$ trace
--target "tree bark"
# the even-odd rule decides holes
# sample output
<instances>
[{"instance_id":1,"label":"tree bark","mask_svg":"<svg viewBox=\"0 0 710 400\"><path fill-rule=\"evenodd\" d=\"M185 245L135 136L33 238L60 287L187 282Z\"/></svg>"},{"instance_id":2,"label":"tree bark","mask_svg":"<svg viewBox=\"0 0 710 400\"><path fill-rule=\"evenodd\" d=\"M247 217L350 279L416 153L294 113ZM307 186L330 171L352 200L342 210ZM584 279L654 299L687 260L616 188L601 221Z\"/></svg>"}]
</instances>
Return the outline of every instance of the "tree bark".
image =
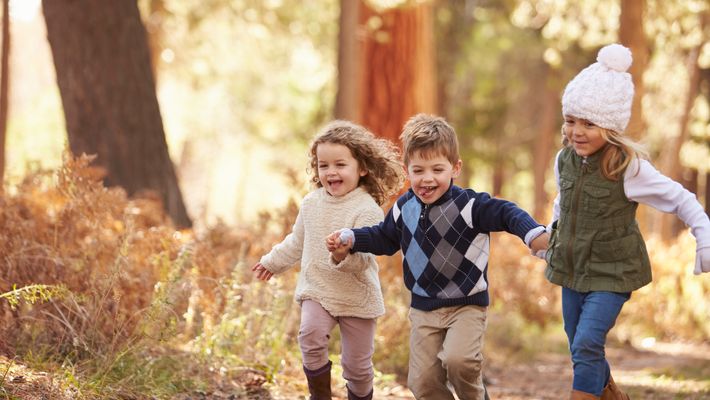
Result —
<instances>
[{"instance_id":1,"label":"tree bark","mask_svg":"<svg viewBox=\"0 0 710 400\"><path fill-rule=\"evenodd\" d=\"M641 102L645 92L643 80L643 76L647 68L649 61L649 47L644 30L644 19L646 7L646 0L621 0L621 6L619 36L619 41L631 50L633 58L633 62L629 70L634 84L635 90L632 106L631 118L628 126L626 130L626 134L635 139L640 139L645 131L642 106Z\"/></svg>"},{"instance_id":2,"label":"tree bark","mask_svg":"<svg viewBox=\"0 0 710 400\"><path fill-rule=\"evenodd\" d=\"M360 23L365 33L362 42L359 85L360 110L359 121L374 132L397 143L404 122L414 114L420 112L437 113L437 96L432 4L431 2L379 11L374 10L364 2L361 2L360 15Z\"/></svg>"},{"instance_id":3,"label":"tree bark","mask_svg":"<svg viewBox=\"0 0 710 400\"><path fill-rule=\"evenodd\" d=\"M683 111L679 125L679 133L671 142L664 152L663 168L666 174L672 179L683 184L685 188L692 191L694 185L697 192L697 185L694 183L690 184L689 179L684 179L683 172L684 168L680 161L680 152L689 135L688 127L692 110L696 97L698 96L700 83L700 69L698 63L699 56L703 43L690 50L688 57L689 84ZM680 230L681 224L674 215L662 214L660 218L660 229L662 240L669 240L676 236ZM693 175L692 172L688 175Z\"/></svg>"},{"instance_id":4,"label":"tree bark","mask_svg":"<svg viewBox=\"0 0 710 400\"><path fill-rule=\"evenodd\" d=\"M358 43L358 26L360 6L358 1L348 0L340 0L340 18L338 44L338 89L336 98L335 113L335 118L357 121L360 115L359 105L358 79L359 73L360 47Z\"/></svg>"},{"instance_id":5,"label":"tree bark","mask_svg":"<svg viewBox=\"0 0 710 400\"><path fill-rule=\"evenodd\" d=\"M0 153L0 193L3 193L5 170L5 159L8 115L9 97L9 69L10 37L9 0L2 0L2 45L0 57Z\"/></svg>"},{"instance_id":6,"label":"tree bark","mask_svg":"<svg viewBox=\"0 0 710 400\"><path fill-rule=\"evenodd\" d=\"M178 227L189 227L191 222L186 212L175 171L169 155L155 89L155 80L152 72L147 38L136 1L94 0L43 0L43 8L65 116L70 148L74 154L98 154L97 164L106 170L105 184L109 186L123 186L129 195L157 192L165 208Z\"/></svg>"},{"instance_id":7,"label":"tree bark","mask_svg":"<svg viewBox=\"0 0 710 400\"><path fill-rule=\"evenodd\" d=\"M538 123L538 129L539 135L534 142L533 157L534 197L534 203L533 214L535 219L539 221L544 221L547 216L548 197L545 187L546 178L548 171L552 170L551 160L553 156L555 138L559 138L560 134L560 127L557 122L558 121L560 98L558 89L552 87L555 71L548 65L545 66L544 87L542 93L542 103Z\"/></svg>"}]
</instances>

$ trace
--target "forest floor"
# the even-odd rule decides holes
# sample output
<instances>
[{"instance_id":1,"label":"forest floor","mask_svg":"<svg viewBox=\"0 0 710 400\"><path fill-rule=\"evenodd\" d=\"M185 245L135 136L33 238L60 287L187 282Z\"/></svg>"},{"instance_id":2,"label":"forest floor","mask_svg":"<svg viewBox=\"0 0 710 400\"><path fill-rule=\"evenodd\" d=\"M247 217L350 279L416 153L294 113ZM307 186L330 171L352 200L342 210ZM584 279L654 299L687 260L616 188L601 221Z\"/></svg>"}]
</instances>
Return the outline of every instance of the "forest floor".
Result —
<instances>
[{"instance_id":1,"label":"forest floor","mask_svg":"<svg viewBox=\"0 0 710 400\"><path fill-rule=\"evenodd\" d=\"M608 356L617 382L633 399L656 400L684 399L691 400L710 399L710 344L694 345L656 343L648 348L640 349L627 345L608 348ZM533 361L518 363L489 362L485 367L485 374L490 397L496 400L529 400L568 399L571 381L570 363L566 354L537 355ZM30 369L17 362L0 357L0 399L17 399L28 400L51 399L63 400L75 398L70 390L62 385L48 373ZM306 399L302 388L297 392L293 385L264 384L256 377L246 377L230 385L221 385L220 390L179 396L175 399L218 399L287 400ZM410 390L393 382L379 385L375 390L375 399L401 400L413 399ZM334 399L340 400L348 399L344 391L335 388Z\"/></svg>"}]
</instances>

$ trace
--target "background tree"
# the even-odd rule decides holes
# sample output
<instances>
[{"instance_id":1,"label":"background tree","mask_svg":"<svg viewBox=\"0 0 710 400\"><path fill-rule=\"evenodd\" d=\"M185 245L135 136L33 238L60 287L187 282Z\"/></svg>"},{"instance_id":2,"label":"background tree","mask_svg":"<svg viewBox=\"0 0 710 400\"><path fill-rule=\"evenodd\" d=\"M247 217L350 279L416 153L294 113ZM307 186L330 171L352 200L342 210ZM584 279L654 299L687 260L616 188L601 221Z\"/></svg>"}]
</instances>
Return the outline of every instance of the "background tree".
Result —
<instances>
[{"instance_id":1,"label":"background tree","mask_svg":"<svg viewBox=\"0 0 710 400\"><path fill-rule=\"evenodd\" d=\"M690 125L692 121L692 112L700 92L701 80L700 54L708 41L706 36L710 11L706 10L696 16L698 23L697 28L702 35L688 48L683 51L688 79L687 90L682 103L682 111L679 118L677 134L664 149L662 153L661 167L670 178L681 183L693 193L697 193L698 187L698 169L681 163L681 152L683 145L690 139ZM676 236L683 227L682 223L672 215L662 214L660 221L660 232L663 239L668 240Z\"/></svg>"},{"instance_id":2,"label":"background tree","mask_svg":"<svg viewBox=\"0 0 710 400\"><path fill-rule=\"evenodd\" d=\"M0 50L0 143L0 192L2 192L5 172L5 152L7 131L8 109L9 104L8 100L9 88L9 64L10 42L9 0L2 0L2 46Z\"/></svg>"},{"instance_id":3,"label":"background tree","mask_svg":"<svg viewBox=\"0 0 710 400\"><path fill-rule=\"evenodd\" d=\"M334 118L356 121L360 118L359 86L358 82L361 52L358 36L359 26L359 18L361 5L359 1L345 0L340 0L340 9L338 43L338 60L337 91Z\"/></svg>"},{"instance_id":4,"label":"background tree","mask_svg":"<svg viewBox=\"0 0 710 400\"><path fill-rule=\"evenodd\" d=\"M388 138L397 143L404 122L417 112L437 113L437 94L432 5L431 1L406 3L401 6L393 8L380 7L377 1L360 1L359 17L362 36L359 64L359 121L377 134Z\"/></svg>"},{"instance_id":5,"label":"background tree","mask_svg":"<svg viewBox=\"0 0 710 400\"><path fill-rule=\"evenodd\" d=\"M136 1L88 0L65 1L44 0L43 9L65 115L70 148L74 154L98 154L96 163L106 170L105 184L123 186L130 196L148 191L157 192L167 211L177 225L183 227L191 226L191 222L186 211L172 162L169 155L156 94L146 34Z\"/></svg>"},{"instance_id":6,"label":"background tree","mask_svg":"<svg viewBox=\"0 0 710 400\"><path fill-rule=\"evenodd\" d=\"M637 139L641 138L645 131L642 106L641 101L644 95L645 90L643 78L648 65L650 52L647 38L644 29L644 20L646 12L646 0L620 0L619 34L618 35L620 43L628 47L631 51L633 55L633 62L628 72L632 75L635 91L633 100L631 118L626 133L633 138Z\"/></svg>"}]
</instances>

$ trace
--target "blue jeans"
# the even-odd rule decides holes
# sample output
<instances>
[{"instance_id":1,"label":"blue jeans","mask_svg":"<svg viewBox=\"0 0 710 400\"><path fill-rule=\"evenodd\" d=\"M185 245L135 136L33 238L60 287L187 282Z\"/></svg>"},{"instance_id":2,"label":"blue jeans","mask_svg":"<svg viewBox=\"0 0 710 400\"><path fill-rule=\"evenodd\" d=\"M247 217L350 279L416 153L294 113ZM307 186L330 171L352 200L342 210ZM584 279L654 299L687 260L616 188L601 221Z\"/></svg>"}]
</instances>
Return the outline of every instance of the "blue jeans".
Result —
<instances>
[{"instance_id":1,"label":"blue jeans","mask_svg":"<svg viewBox=\"0 0 710 400\"><path fill-rule=\"evenodd\" d=\"M614 325L623 305L630 297L630 293L605 292L601 291L583 293L562 287L562 309L565 331L567 335L574 368L573 389L600 396L609 379L610 373L610 368L605 356L605 346L607 334Z\"/></svg>"}]
</instances>

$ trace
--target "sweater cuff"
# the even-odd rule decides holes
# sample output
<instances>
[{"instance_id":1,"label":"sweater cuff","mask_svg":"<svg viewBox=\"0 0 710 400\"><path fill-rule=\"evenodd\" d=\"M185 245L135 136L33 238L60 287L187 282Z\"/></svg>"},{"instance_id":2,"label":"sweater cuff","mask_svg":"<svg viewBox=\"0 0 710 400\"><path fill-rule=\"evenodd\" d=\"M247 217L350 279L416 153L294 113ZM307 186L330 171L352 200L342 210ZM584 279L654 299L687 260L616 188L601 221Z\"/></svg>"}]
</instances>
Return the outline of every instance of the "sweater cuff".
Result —
<instances>
[{"instance_id":1,"label":"sweater cuff","mask_svg":"<svg viewBox=\"0 0 710 400\"><path fill-rule=\"evenodd\" d=\"M525 241L526 246L530 247L532 241L542 234L546 232L546 227L544 226L538 226L528 231L524 238L524 243Z\"/></svg>"},{"instance_id":2,"label":"sweater cuff","mask_svg":"<svg viewBox=\"0 0 710 400\"><path fill-rule=\"evenodd\" d=\"M367 252L369 245L369 235L365 232L359 229L353 229L352 231L354 234L353 245L352 243L351 253L358 252Z\"/></svg>"}]
</instances>

